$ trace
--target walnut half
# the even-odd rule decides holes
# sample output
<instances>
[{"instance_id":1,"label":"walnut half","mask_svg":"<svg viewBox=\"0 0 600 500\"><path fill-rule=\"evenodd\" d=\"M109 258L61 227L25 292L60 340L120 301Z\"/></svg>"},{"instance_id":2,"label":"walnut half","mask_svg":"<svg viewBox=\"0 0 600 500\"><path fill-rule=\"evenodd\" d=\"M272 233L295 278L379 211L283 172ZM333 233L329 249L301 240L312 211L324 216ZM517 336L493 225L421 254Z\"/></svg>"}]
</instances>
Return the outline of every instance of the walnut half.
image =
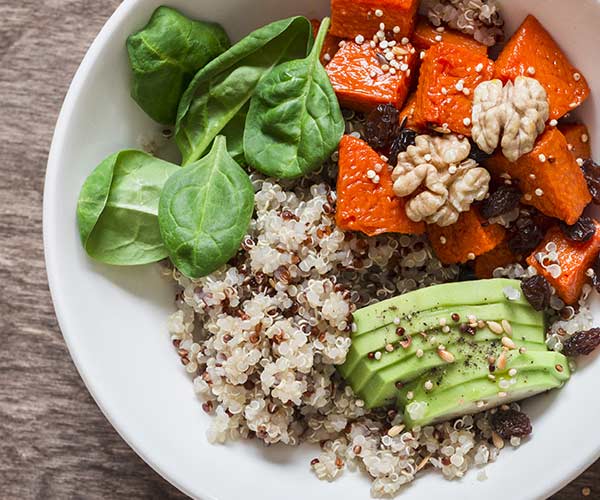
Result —
<instances>
[{"instance_id":1,"label":"walnut half","mask_svg":"<svg viewBox=\"0 0 600 500\"><path fill-rule=\"evenodd\" d=\"M536 79L520 76L515 79L514 83L509 81L504 87L499 79L483 82L475 89L472 112L472 138L484 152L491 153L497 148L501 138L502 152L509 161L513 162L533 150L536 139L543 131L549 116L549 106L546 91Z\"/></svg>"},{"instance_id":2,"label":"walnut half","mask_svg":"<svg viewBox=\"0 0 600 500\"><path fill-rule=\"evenodd\" d=\"M490 174L473 160L468 158L471 148L467 138L459 139L454 133L441 137L434 137L427 135L417 136L414 146L409 146L405 152L400 153L397 165L392 174L395 194L399 197L409 197L422 187L421 191L408 200L406 207L407 216L415 222L424 221L428 223L443 226L454 224L458 219L460 213L469 210L472 202L484 199L488 192Z\"/></svg>"}]
</instances>

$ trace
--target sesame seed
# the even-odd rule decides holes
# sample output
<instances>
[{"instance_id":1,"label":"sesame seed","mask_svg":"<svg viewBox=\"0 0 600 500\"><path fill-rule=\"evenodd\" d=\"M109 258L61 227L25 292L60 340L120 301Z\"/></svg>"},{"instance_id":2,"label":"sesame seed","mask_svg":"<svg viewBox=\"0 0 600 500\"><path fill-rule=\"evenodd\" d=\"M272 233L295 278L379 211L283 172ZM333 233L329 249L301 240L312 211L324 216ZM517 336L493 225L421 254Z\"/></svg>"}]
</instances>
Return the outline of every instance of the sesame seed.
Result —
<instances>
[{"instance_id":1,"label":"sesame seed","mask_svg":"<svg viewBox=\"0 0 600 500\"><path fill-rule=\"evenodd\" d=\"M419 56L421 60L424 59L426 53L425 51L421 51L420 54L420 56Z\"/></svg>"},{"instance_id":2,"label":"sesame seed","mask_svg":"<svg viewBox=\"0 0 600 500\"><path fill-rule=\"evenodd\" d=\"M380 180L380 176L378 175L374 175L376 176L372 179L373 183L378 184L379 184Z\"/></svg>"},{"instance_id":3,"label":"sesame seed","mask_svg":"<svg viewBox=\"0 0 600 500\"><path fill-rule=\"evenodd\" d=\"M539 161L543 163L546 162L546 157L542 152L538 157Z\"/></svg>"},{"instance_id":4,"label":"sesame seed","mask_svg":"<svg viewBox=\"0 0 600 500\"><path fill-rule=\"evenodd\" d=\"M452 363L456 360L455 359L454 355L448 351L444 349L438 349L438 354L441 359L447 363Z\"/></svg>"},{"instance_id":5,"label":"sesame seed","mask_svg":"<svg viewBox=\"0 0 600 500\"><path fill-rule=\"evenodd\" d=\"M496 379L495 375L491 374L488 374L488 379L493 380L491 381L495 381Z\"/></svg>"},{"instance_id":6,"label":"sesame seed","mask_svg":"<svg viewBox=\"0 0 600 500\"><path fill-rule=\"evenodd\" d=\"M383 15L383 11L381 9L377 9L376 11L375 9L375 16L378 17L382 17Z\"/></svg>"},{"instance_id":7,"label":"sesame seed","mask_svg":"<svg viewBox=\"0 0 600 500\"><path fill-rule=\"evenodd\" d=\"M364 36L360 34L355 37L355 42L360 45L361 44L363 44L365 40Z\"/></svg>"},{"instance_id":8,"label":"sesame seed","mask_svg":"<svg viewBox=\"0 0 600 500\"><path fill-rule=\"evenodd\" d=\"M501 436L494 431L492 433L492 441L494 446L498 449L502 449L505 445L504 441ZM506 397L504 396L500 396L501 393L499 393L499 397Z\"/></svg>"},{"instance_id":9,"label":"sesame seed","mask_svg":"<svg viewBox=\"0 0 600 500\"><path fill-rule=\"evenodd\" d=\"M443 38L441 35L437 35L434 37L435 41L440 42L444 39Z\"/></svg>"},{"instance_id":10,"label":"sesame seed","mask_svg":"<svg viewBox=\"0 0 600 500\"><path fill-rule=\"evenodd\" d=\"M457 91L462 92L464 88L464 80L461 79L456 83L455 87Z\"/></svg>"},{"instance_id":11,"label":"sesame seed","mask_svg":"<svg viewBox=\"0 0 600 500\"><path fill-rule=\"evenodd\" d=\"M464 125L468 127L469 126L471 125L471 119L467 117L463 119L463 121Z\"/></svg>"},{"instance_id":12,"label":"sesame seed","mask_svg":"<svg viewBox=\"0 0 600 500\"><path fill-rule=\"evenodd\" d=\"M399 26L394 26L393 29L393 33L398 34L401 30Z\"/></svg>"},{"instance_id":13,"label":"sesame seed","mask_svg":"<svg viewBox=\"0 0 600 500\"><path fill-rule=\"evenodd\" d=\"M366 174L369 179L371 179L375 178L376 174L377 173L373 170L369 169Z\"/></svg>"},{"instance_id":14,"label":"sesame seed","mask_svg":"<svg viewBox=\"0 0 600 500\"><path fill-rule=\"evenodd\" d=\"M406 395L407 400L412 400L414 397L414 393L411 391L409 391Z\"/></svg>"},{"instance_id":15,"label":"sesame seed","mask_svg":"<svg viewBox=\"0 0 600 500\"><path fill-rule=\"evenodd\" d=\"M585 161L581 158L577 158L576 163L577 161L578 166L583 166L584 162Z\"/></svg>"},{"instance_id":16,"label":"sesame seed","mask_svg":"<svg viewBox=\"0 0 600 500\"><path fill-rule=\"evenodd\" d=\"M493 321L487 321L487 325L490 330L494 333L498 335L501 335L504 331L502 326L500 323Z\"/></svg>"},{"instance_id":17,"label":"sesame seed","mask_svg":"<svg viewBox=\"0 0 600 500\"><path fill-rule=\"evenodd\" d=\"M586 134L582 134L581 136L581 140L583 143L587 143L589 140L589 136Z\"/></svg>"},{"instance_id":18,"label":"sesame seed","mask_svg":"<svg viewBox=\"0 0 600 500\"><path fill-rule=\"evenodd\" d=\"M433 389L433 382L432 384L431 380L427 380L424 385L424 389L427 391L429 391Z\"/></svg>"},{"instance_id":19,"label":"sesame seed","mask_svg":"<svg viewBox=\"0 0 600 500\"><path fill-rule=\"evenodd\" d=\"M385 23L381 22L383 23L380 23L379 27L381 31L384 31L385 29Z\"/></svg>"},{"instance_id":20,"label":"sesame seed","mask_svg":"<svg viewBox=\"0 0 600 500\"><path fill-rule=\"evenodd\" d=\"M425 352L421 349L418 349L416 352L416 357L419 358L423 357L424 353Z\"/></svg>"},{"instance_id":21,"label":"sesame seed","mask_svg":"<svg viewBox=\"0 0 600 500\"><path fill-rule=\"evenodd\" d=\"M511 368L508 373L510 377L514 377L517 373L517 369L513 368Z\"/></svg>"},{"instance_id":22,"label":"sesame seed","mask_svg":"<svg viewBox=\"0 0 600 500\"><path fill-rule=\"evenodd\" d=\"M475 68L475 70L478 74L479 73L483 70L484 66L483 63L479 63Z\"/></svg>"},{"instance_id":23,"label":"sesame seed","mask_svg":"<svg viewBox=\"0 0 600 500\"><path fill-rule=\"evenodd\" d=\"M401 40L401 44L403 45L407 45L409 43L409 39L407 37L403 37Z\"/></svg>"},{"instance_id":24,"label":"sesame seed","mask_svg":"<svg viewBox=\"0 0 600 500\"><path fill-rule=\"evenodd\" d=\"M503 346L507 347L509 349L516 349L517 346L516 345L510 338L505 336L506 337L503 337L501 341Z\"/></svg>"},{"instance_id":25,"label":"sesame seed","mask_svg":"<svg viewBox=\"0 0 600 500\"><path fill-rule=\"evenodd\" d=\"M533 66L529 66L527 70L528 74L533 75L535 75L536 71L536 70Z\"/></svg>"},{"instance_id":26,"label":"sesame seed","mask_svg":"<svg viewBox=\"0 0 600 500\"><path fill-rule=\"evenodd\" d=\"M471 252L467 254L467 259L471 261L474 260L475 260L476 256L473 252Z\"/></svg>"},{"instance_id":27,"label":"sesame seed","mask_svg":"<svg viewBox=\"0 0 600 500\"><path fill-rule=\"evenodd\" d=\"M541 188L537 188L535 191L535 195L539 197L543 196L544 193L542 189Z\"/></svg>"},{"instance_id":28,"label":"sesame seed","mask_svg":"<svg viewBox=\"0 0 600 500\"><path fill-rule=\"evenodd\" d=\"M504 318L501 322L502 327L505 333L509 336L511 336L513 331L512 328L512 327L509 321L505 319Z\"/></svg>"},{"instance_id":29,"label":"sesame seed","mask_svg":"<svg viewBox=\"0 0 600 500\"><path fill-rule=\"evenodd\" d=\"M580 81L581 79L581 74L577 72L573 74L573 77L575 81Z\"/></svg>"},{"instance_id":30,"label":"sesame seed","mask_svg":"<svg viewBox=\"0 0 600 500\"><path fill-rule=\"evenodd\" d=\"M552 119L549 123L550 126L552 127L556 127L558 125L558 121L556 119Z\"/></svg>"},{"instance_id":31,"label":"sesame seed","mask_svg":"<svg viewBox=\"0 0 600 500\"><path fill-rule=\"evenodd\" d=\"M447 238L444 236L440 236L440 242L443 246L444 245L447 243Z\"/></svg>"},{"instance_id":32,"label":"sesame seed","mask_svg":"<svg viewBox=\"0 0 600 500\"><path fill-rule=\"evenodd\" d=\"M396 425L389 429L388 434L388 436L392 437L396 437L397 436L404 430L405 426L403 425Z\"/></svg>"}]
</instances>

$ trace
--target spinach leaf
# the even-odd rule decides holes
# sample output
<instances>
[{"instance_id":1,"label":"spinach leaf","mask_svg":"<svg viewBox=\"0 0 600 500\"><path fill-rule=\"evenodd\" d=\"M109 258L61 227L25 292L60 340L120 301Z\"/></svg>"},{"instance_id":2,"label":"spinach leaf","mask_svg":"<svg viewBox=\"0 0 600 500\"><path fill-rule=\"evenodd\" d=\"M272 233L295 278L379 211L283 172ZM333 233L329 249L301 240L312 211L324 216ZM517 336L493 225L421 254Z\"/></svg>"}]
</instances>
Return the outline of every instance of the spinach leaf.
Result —
<instances>
[{"instance_id":1,"label":"spinach leaf","mask_svg":"<svg viewBox=\"0 0 600 500\"><path fill-rule=\"evenodd\" d=\"M198 70L230 47L230 41L224 29L219 24L191 20L176 10L162 6L155 10L148 24L140 31L130 36L127 41L130 65L133 71L132 97L147 114L157 122L165 124L175 124L177 109L181 96Z\"/></svg>"},{"instance_id":2,"label":"spinach leaf","mask_svg":"<svg viewBox=\"0 0 600 500\"><path fill-rule=\"evenodd\" d=\"M85 182L80 194L77 210L77 217L82 244L89 255L96 260L113 265L141 265L161 260L167 256L167 252L163 245L158 223L158 206L160 193L165 182L179 167L151 156L141 151L127 150L109 156L95 169Z\"/></svg>"},{"instance_id":3,"label":"spinach leaf","mask_svg":"<svg viewBox=\"0 0 600 500\"><path fill-rule=\"evenodd\" d=\"M305 17L294 17L272 23L250 34L198 72L182 97L178 111L176 134L176 140L183 157L183 164L187 165L199 159L203 155L214 139L239 112L252 96L259 80L281 62L305 56L312 44L311 23Z\"/></svg>"},{"instance_id":4,"label":"spinach leaf","mask_svg":"<svg viewBox=\"0 0 600 500\"><path fill-rule=\"evenodd\" d=\"M261 80L251 101L244 136L244 148L247 161L253 167L267 175L278 178L296 178L317 169L335 150L344 132L344 122L338 101L327 74L319 59L322 47L329 25L329 19L325 18L322 23L311 53L304 59L282 63Z\"/></svg>"},{"instance_id":5,"label":"spinach leaf","mask_svg":"<svg viewBox=\"0 0 600 500\"><path fill-rule=\"evenodd\" d=\"M199 161L182 169L171 177L164 186L159 205L159 224L164 243L175 266L185 275L191 278L196 278L210 274L231 259L237 252L249 226L254 206L254 191L248 176L228 153L225 136L218 136L215 140L211 152Z\"/></svg>"},{"instance_id":6,"label":"spinach leaf","mask_svg":"<svg viewBox=\"0 0 600 500\"><path fill-rule=\"evenodd\" d=\"M249 103L247 103L222 130L221 134L227 138L227 147L230 154L235 161L242 166L246 166L246 163L243 146L243 138L246 119L249 107Z\"/></svg>"}]
</instances>

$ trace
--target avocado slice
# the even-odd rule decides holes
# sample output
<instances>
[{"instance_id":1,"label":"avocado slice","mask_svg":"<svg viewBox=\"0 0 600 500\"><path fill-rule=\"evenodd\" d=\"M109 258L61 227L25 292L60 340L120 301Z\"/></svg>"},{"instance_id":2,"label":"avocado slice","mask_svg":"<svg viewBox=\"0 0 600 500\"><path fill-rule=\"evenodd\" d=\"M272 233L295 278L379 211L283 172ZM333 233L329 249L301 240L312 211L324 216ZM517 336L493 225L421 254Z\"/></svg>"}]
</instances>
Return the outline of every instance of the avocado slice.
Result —
<instances>
[{"instance_id":1,"label":"avocado slice","mask_svg":"<svg viewBox=\"0 0 600 500\"><path fill-rule=\"evenodd\" d=\"M380 360L363 357L346 379L369 408L380 406L392 401L397 395L397 381L405 384L433 368L449 365L438 355L438 348L441 344L455 357L455 363L470 357L476 357L484 359L491 355L496 355L501 349L500 337L487 328L479 329L474 336L463 334L455 327L448 333L436 333L425 338L420 335L414 336L410 347L406 349L400 347L390 353L385 351ZM537 351L546 351L543 326L529 326L513 325L513 341L517 347L524 347L528 350ZM423 351L422 357L416 357L419 350Z\"/></svg>"},{"instance_id":2,"label":"avocado slice","mask_svg":"<svg viewBox=\"0 0 600 500\"><path fill-rule=\"evenodd\" d=\"M353 317L356 328L355 336L359 336L393 322L395 318L402 318L415 313L432 309L445 308L449 309L458 307L507 302L507 298L504 289L512 288L520 291L520 284L519 280L501 279L492 279L467 282L451 283L433 286L414 291L361 309L355 312ZM515 304L529 305L521 293L519 298L510 302Z\"/></svg>"},{"instance_id":3,"label":"avocado slice","mask_svg":"<svg viewBox=\"0 0 600 500\"><path fill-rule=\"evenodd\" d=\"M521 353L517 350L506 352L507 362L505 370L494 373L495 380L491 380L487 360L480 356L468 358L459 363L438 368L426 373L400 390L397 401L398 408L404 410L404 422L409 428L426 425L485 410L499 405L526 398L561 386L571 377L567 358L559 353L548 351L540 351ZM426 388L426 382L432 383L430 387Z\"/></svg>"},{"instance_id":4,"label":"avocado slice","mask_svg":"<svg viewBox=\"0 0 600 500\"><path fill-rule=\"evenodd\" d=\"M513 336L516 325L526 325L543 327L544 323L543 314L534 310L530 305L525 305L510 303L506 301L502 303L484 305L455 307L451 309L445 308L439 308L418 313L401 320L399 324L392 323L361 335L353 336L352 346L345 363L338 369L343 377L348 378L360 360L372 352L383 349L389 343L394 343L399 340L396 332L399 327L403 328L406 336L413 336L422 332L427 332L441 328L440 320L450 326L458 324L452 318L453 314L458 314L460 322L466 322L468 317L472 315L481 320L499 322L503 319L508 319L513 327ZM544 342L543 333L540 338L540 342ZM532 340L524 338L521 340Z\"/></svg>"}]
</instances>

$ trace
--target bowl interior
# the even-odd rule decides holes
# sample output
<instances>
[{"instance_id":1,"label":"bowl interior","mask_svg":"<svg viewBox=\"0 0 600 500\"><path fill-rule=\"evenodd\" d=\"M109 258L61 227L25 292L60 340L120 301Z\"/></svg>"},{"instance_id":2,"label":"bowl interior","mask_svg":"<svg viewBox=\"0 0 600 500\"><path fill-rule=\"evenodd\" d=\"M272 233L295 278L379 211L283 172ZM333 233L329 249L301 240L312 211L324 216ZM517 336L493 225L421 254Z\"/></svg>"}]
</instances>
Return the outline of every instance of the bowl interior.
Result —
<instances>
[{"instance_id":1,"label":"bowl interior","mask_svg":"<svg viewBox=\"0 0 600 500\"><path fill-rule=\"evenodd\" d=\"M44 228L48 273L58 319L73 358L88 388L112 424L138 453L161 474L192 497L232 500L242 497L275 500L296 498L329 499L332 495L349 500L368 498L368 481L359 474L344 473L344 479L332 484L319 482L309 471L308 463L317 451L309 446L292 449L278 446L267 448L247 442L211 447L204 438L208 419L194 395L191 382L171 346L165 320L173 310L171 286L160 278L157 267L113 268L93 263L86 257L79 242L75 217L76 202L83 180L104 157L120 149L140 146L160 137L161 128L149 120L129 97L129 73L125 45L127 35L143 26L160 0L126 0L111 18L88 53L71 86L58 122L49 162L45 192ZM498 462L487 467L488 481L478 482L474 471L461 481L447 482L436 474L430 474L406 489L402 498L431 498L442 490L448 498L538 498L552 493L599 456L600 448L595 436L600 414L600 400L595 398L596 380L600 379L600 363L585 362L564 389L526 403L535 427L533 439L516 452L505 450ZM600 67L596 62L599 44L600 4L595 0L568 2L561 0L502 1L509 32L514 30L527 13L535 13L555 37L592 85L594 94L578 113L590 128L593 141L600 144ZM278 0L171 0L167 3L193 16L222 22L234 40L266 22L295 14L317 17L328 13L328 0L285 2ZM595 315L600 321L600 308L595 303Z\"/></svg>"}]
</instances>

